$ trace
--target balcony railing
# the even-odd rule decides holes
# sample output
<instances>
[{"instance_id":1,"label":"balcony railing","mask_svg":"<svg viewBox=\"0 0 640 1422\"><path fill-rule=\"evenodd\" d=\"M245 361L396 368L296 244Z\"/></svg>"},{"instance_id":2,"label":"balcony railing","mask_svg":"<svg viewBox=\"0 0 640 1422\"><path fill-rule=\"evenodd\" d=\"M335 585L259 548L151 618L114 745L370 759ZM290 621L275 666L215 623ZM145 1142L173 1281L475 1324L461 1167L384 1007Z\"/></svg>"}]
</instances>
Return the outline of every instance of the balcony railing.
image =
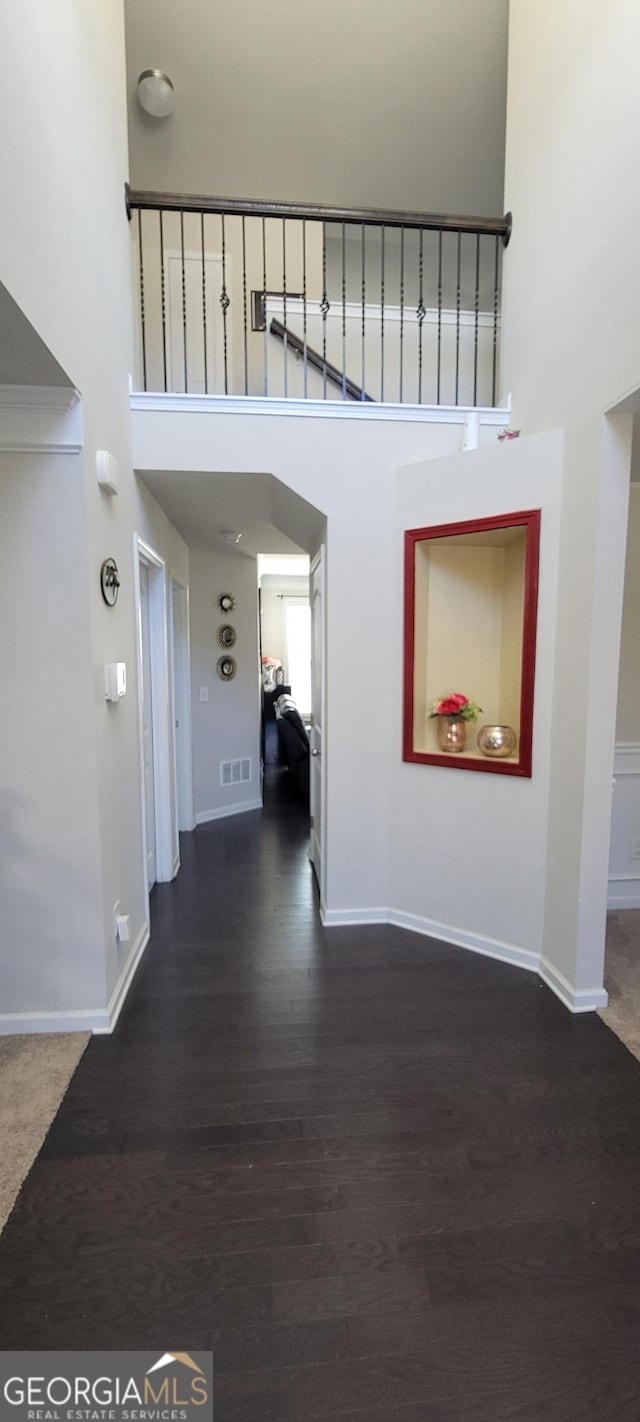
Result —
<instances>
[{"instance_id":1,"label":"balcony railing","mask_svg":"<svg viewBox=\"0 0 640 1422\"><path fill-rule=\"evenodd\" d=\"M138 387L146 391L441 405L492 406L496 404L499 360L501 251L510 238L511 216L495 220L369 209L350 209L126 191L134 244Z\"/></svg>"}]
</instances>

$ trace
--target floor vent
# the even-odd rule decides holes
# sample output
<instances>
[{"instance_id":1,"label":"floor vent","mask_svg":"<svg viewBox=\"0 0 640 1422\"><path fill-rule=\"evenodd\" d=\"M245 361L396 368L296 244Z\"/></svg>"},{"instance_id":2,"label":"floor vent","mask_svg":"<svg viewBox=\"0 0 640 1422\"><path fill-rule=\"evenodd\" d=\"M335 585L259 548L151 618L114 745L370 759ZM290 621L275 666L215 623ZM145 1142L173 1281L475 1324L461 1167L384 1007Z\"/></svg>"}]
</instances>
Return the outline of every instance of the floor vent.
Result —
<instances>
[{"instance_id":1,"label":"floor vent","mask_svg":"<svg viewBox=\"0 0 640 1422\"><path fill-rule=\"evenodd\" d=\"M220 762L220 786L225 787L250 782L252 777L251 770L251 758L243 758L235 760Z\"/></svg>"}]
</instances>

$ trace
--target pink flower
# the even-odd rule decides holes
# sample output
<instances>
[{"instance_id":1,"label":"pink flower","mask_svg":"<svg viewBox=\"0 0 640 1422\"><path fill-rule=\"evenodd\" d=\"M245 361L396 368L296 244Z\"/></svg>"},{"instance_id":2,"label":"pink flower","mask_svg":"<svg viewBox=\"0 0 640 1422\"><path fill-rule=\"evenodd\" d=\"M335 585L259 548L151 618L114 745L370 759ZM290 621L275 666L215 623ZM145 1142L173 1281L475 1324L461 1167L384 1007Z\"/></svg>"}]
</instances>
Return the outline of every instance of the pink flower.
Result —
<instances>
[{"instance_id":1,"label":"pink flower","mask_svg":"<svg viewBox=\"0 0 640 1422\"><path fill-rule=\"evenodd\" d=\"M453 693L448 697L443 699L438 705L436 714L446 716L457 716L468 703L468 698L458 693Z\"/></svg>"}]
</instances>

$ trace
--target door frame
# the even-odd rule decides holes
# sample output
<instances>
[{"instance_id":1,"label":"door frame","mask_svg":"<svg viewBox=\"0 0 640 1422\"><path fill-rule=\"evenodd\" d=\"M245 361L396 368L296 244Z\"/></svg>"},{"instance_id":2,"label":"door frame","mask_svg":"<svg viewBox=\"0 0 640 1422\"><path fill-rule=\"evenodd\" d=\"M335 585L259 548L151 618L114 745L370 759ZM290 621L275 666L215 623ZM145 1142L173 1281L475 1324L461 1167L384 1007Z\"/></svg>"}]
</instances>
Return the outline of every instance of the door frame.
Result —
<instances>
[{"instance_id":1,"label":"door frame","mask_svg":"<svg viewBox=\"0 0 640 1422\"><path fill-rule=\"evenodd\" d=\"M176 858L178 838L174 783L173 701L169 663L167 600L167 565L155 550L138 535L134 533L134 589L137 638L139 770L142 844L145 891L148 915L149 889L147 867L147 842L144 785L142 633L140 587L140 568L142 563L149 571L149 631L151 670L151 686L157 882L167 882L175 877L180 862Z\"/></svg>"},{"instance_id":2,"label":"door frame","mask_svg":"<svg viewBox=\"0 0 640 1422\"><path fill-rule=\"evenodd\" d=\"M327 867L327 723L327 587L327 546L326 541L319 546L311 557L309 573L309 599L312 606L311 586L312 574L320 561L321 567L321 665L320 688L322 747L320 762L320 803L321 831L319 841L321 863L319 887L321 912L324 912L326 901Z\"/></svg>"},{"instance_id":3,"label":"door frame","mask_svg":"<svg viewBox=\"0 0 640 1422\"><path fill-rule=\"evenodd\" d=\"M179 832L192 832L196 826L194 809L192 763L191 713L190 642L189 589L176 578L171 578L171 602L169 624L171 669L172 667L175 794L177 825ZM180 625L181 636L178 644L175 635L176 620ZM179 734L175 721L179 719Z\"/></svg>"}]
</instances>

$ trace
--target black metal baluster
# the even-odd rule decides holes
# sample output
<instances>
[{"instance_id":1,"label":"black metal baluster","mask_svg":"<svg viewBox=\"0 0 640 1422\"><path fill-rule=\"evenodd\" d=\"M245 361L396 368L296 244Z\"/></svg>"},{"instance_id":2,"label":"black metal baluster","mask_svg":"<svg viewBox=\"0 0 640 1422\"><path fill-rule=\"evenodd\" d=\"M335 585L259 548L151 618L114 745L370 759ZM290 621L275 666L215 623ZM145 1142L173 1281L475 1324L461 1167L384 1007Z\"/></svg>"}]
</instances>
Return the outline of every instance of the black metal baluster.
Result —
<instances>
[{"instance_id":1,"label":"black metal baluster","mask_svg":"<svg viewBox=\"0 0 640 1422\"><path fill-rule=\"evenodd\" d=\"M183 338L183 348L184 382L185 393L188 393L187 339L186 293L185 253L184 246L184 213L181 209L180 217L181 262L182 306Z\"/></svg>"},{"instance_id":2,"label":"black metal baluster","mask_svg":"<svg viewBox=\"0 0 640 1422\"><path fill-rule=\"evenodd\" d=\"M497 394L497 350L498 328L498 304L499 282L499 264L500 238L496 236L495 241L494 298L493 344L492 394L492 406L495 407Z\"/></svg>"},{"instance_id":3,"label":"black metal baluster","mask_svg":"<svg viewBox=\"0 0 640 1422\"><path fill-rule=\"evenodd\" d=\"M244 214L242 217L242 252L243 274L243 308L244 350L244 373L245 395L248 395L248 354L247 289L246 248L246 232L245 228L246 220Z\"/></svg>"},{"instance_id":4,"label":"black metal baluster","mask_svg":"<svg viewBox=\"0 0 640 1422\"><path fill-rule=\"evenodd\" d=\"M460 337L461 295L461 232L457 233L457 266L456 289L456 344L455 367L455 395L454 404L458 406L459 392Z\"/></svg>"},{"instance_id":5,"label":"black metal baluster","mask_svg":"<svg viewBox=\"0 0 640 1422\"><path fill-rule=\"evenodd\" d=\"M323 399L326 400L327 396L327 378L326 371L327 349L327 316L330 309L330 304L327 298L326 281L326 223L323 221L322 242L322 264L323 294L320 308L323 321L323 347L322 351L323 365Z\"/></svg>"},{"instance_id":6,"label":"black metal baluster","mask_svg":"<svg viewBox=\"0 0 640 1422\"><path fill-rule=\"evenodd\" d=\"M383 225L381 228L381 330L380 343L381 379L381 389L380 400L384 403L384 306L385 284L385 229Z\"/></svg>"},{"instance_id":7,"label":"black metal baluster","mask_svg":"<svg viewBox=\"0 0 640 1422\"><path fill-rule=\"evenodd\" d=\"M308 392L307 367L307 283L306 260L306 220L303 219L302 226L302 258L303 280L303 398L307 400Z\"/></svg>"},{"instance_id":8,"label":"black metal baluster","mask_svg":"<svg viewBox=\"0 0 640 1422\"><path fill-rule=\"evenodd\" d=\"M342 227L342 400L346 401L346 284L346 234L345 225L343 222Z\"/></svg>"},{"instance_id":9,"label":"black metal baluster","mask_svg":"<svg viewBox=\"0 0 640 1422\"><path fill-rule=\"evenodd\" d=\"M225 215L221 214L222 240L222 288L220 300L223 316L223 344L224 366L224 381L225 395L228 395L228 346L227 323L227 313L230 303L226 287L226 248Z\"/></svg>"},{"instance_id":10,"label":"black metal baluster","mask_svg":"<svg viewBox=\"0 0 640 1422\"><path fill-rule=\"evenodd\" d=\"M202 261L202 293L203 315L203 343L204 365L204 388L205 394L208 394L208 373L207 350L207 311L206 286L205 232L204 223L204 213L201 213L201 239Z\"/></svg>"},{"instance_id":11,"label":"black metal baluster","mask_svg":"<svg viewBox=\"0 0 640 1422\"><path fill-rule=\"evenodd\" d=\"M480 276L480 235L476 235L476 260L475 283L475 322L474 345L474 367L473 400L474 408L477 404L478 361L479 322Z\"/></svg>"},{"instance_id":12,"label":"black metal baluster","mask_svg":"<svg viewBox=\"0 0 640 1422\"><path fill-rule=\"evenodd\" d=\"M362 368L361 379L361 398L364 402L365 396L365 353L366 331L366 312L365 308L366 300L366 269L365 240L366 228L362 223L361 234L362 258L362 281L361 285L362 307L362 330L361 335L362 353L361 364Z\"/></svg>"},{"instance_id":13,"label":"black metal baluster","mask_svg":"<svg viewBox=\"0 0 640 1422\"><path fill-rule=\"evenodd\" d=\"M424 256L423 249L423 243L424 231L420 228L419 237L419 300L416 314L419 328L418 351L418 404L422 404L422 376L423 354L423 325L426 314L423 298Z\"/></svg>"},{"instance_id":14,"label":"black metal baluster","mask_svg":"<svg viewBox=\"0 0 640 1422\"><path fill-rule=\"evenodd\" d=\"M268 398L268 325L266 316L267 294L267 269L266 246L266 224L264 216L262 218L262 241L263 263L263 292L264 314L264 338L263 349L264 371L264 396Z\"/></svg>"},{"instance_id":15,"label":"black metal baluster","mask_svg":"<svg viewBox=\"0 0 640 1422\"><path fill-rule=\"evenodd\" d=\"M442 251L443 235L441 230L438 235L438 309L437 332L437 393L436 404L440 406L441 382L441 342L442 320Z\"/></svg>"},{"instance_id":16,"label":"black metal baluster","mask_svg":"<svg viewBox=\"0 0 640 1422\"><path fill-rule=\"evenodd\" d=\"M286 222L283 217L282 222L283 271L283 323L285 332L283 342L284 378L284 397L287 398L288 394L288 342L287 319L287 297L286 274Z\"/></svg>"},{"instance_id":17,"label":"black metal baluster","mask_svg":"<svg viewBox=\"0 0 640 1422\"><path fill-rule=\"evenodd\" d=\"M138 209L138 232L139 254L140 296L141 332L142 373L143 389L147 391L146 337L145 310L144 269L143 246L141 214L142 210Z\"/></svg>"},{"instance_id":18,"label":"black metal baluster","mask_svg":"<svg viewBox=\"0 0 640 1422\"><path fill-rule=\"evenodd\" d=\"M164 380L164 391L167 392L167 359L166 336L166 289L164 259L163 211L159 209L160 260L161 278L161 309L162 331L163 364Z\"/></svg>"},{"instance_id":19,"label":"black metal baluster","mask_svg":"<svg viewBox=\"0 0 640 1422\"><path fill-rule=\"evenodd\" d=\"M399 374L399 403L403 403L403 365L404 315L404 249L405 231L403 226L401 232L400 259L400 351Z\"/></svg>"}]
</instances>

